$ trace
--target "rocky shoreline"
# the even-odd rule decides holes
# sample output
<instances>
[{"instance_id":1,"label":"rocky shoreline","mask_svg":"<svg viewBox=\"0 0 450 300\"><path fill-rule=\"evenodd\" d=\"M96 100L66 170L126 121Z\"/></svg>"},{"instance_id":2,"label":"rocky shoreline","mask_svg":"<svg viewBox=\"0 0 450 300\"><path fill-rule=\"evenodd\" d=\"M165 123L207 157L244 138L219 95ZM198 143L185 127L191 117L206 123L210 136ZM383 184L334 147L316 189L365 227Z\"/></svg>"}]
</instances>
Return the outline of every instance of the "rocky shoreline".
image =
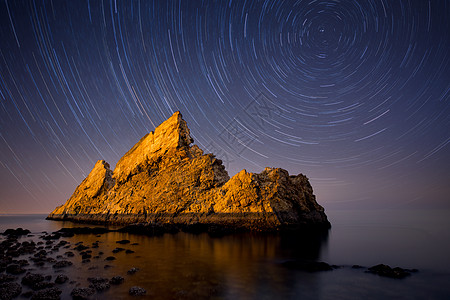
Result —
<instances>
[{"instance_id":1,"label":"rocky shoreline","mask_svg":"<svg viewBox=\"0 0 450 300\"><path fill-rule=\"evenodd\" d=\"M9 229L1 234L5 237L0 244L0 299L13 299L19 296L32 299L61 299L62 290L72 286L70 296L74 299L89 299L119 285L127 284L127 279L140 270L132 265L125 274L118 274L110 278L102 277L88 277L86 282L77 282L72 279L69 273L60 273L64 270L69 270L74 267L72 260L75 256L80 258L82 266L88 269L91 260L103 260L106 268L110 267L107 262L113 262L117 259L117 253L123 252L127 255L134 253L132 246L138 244L128 240L116 240L117 247L106 253L99 251L99 240L90 244L86 244L81 241L74 244L64 239L78 235L93 235L100 238L104 234L115 231L124 232L132 232L136 234L159 235L169 232L173 234L179 231L161 230L161 227L154 227L152 232L149 227L144 230L128 227L116 230L99 227L76 227L72 228L64 228L51 233L43 233L37 237L38 241L24 239L37 236L30 235L30 231L25 229ZM398 267L392 268L383 264L376 265L369 268L357 265L349 266L342 266L330 265L324 261L300 260L290 260L279 263L281 267L306 272L332 271L338 269L349 268L390 278L402 279L418 271ZM129 296L145 295L147 290L138 286L129 286ZM52 274L46 274L38 272L43 269L50 270Z\"/></svg>"}]
</instances>

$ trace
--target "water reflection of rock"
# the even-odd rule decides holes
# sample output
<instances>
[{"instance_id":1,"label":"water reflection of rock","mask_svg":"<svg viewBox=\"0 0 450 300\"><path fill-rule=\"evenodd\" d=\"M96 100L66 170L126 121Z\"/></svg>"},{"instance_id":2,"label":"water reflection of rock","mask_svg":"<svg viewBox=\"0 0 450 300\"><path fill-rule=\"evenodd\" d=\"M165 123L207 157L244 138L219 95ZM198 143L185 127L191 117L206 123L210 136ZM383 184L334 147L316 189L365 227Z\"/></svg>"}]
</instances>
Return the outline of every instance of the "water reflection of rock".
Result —
<instances>
[{"instance_id":1,"label":"water reflection of rock","mask_svg":"<svg viewBox=\"0 0 450 300\"><path fill-rule=\"evenodd\" d=\"M216 295L244 298L250 298L264 291L292 290L292 285L298 284L292 280L292 271L281 267L281 263L288 259L318 259L322 245L326 242L326 234L320 236L316 234L263 235L247 234L226 236L222 238L211 239L208 235L194 235L181 233L174 235L165 235L159 238L151 238L147 246L146 241L140 241L142 247L147 249L148 256L140 262L153 280L149 280L148 285L153 287L161 295L191 298L197 297L204 298ZM313 284L310 278L308 284Z\"/></svg>"}]
</instances>

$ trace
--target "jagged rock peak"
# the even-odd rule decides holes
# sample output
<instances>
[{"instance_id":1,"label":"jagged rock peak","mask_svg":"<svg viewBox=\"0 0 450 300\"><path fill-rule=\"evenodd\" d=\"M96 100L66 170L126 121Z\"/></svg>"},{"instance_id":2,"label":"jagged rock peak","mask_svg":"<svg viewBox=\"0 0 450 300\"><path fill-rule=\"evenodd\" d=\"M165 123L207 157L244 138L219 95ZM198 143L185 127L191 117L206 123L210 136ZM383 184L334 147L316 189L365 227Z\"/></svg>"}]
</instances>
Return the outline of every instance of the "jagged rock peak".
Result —
<instances>
[{"instance_id":1,"label":"jagged rock peak","mask_svg":"<svg viewBox=\"0 0 450 300\"><path fill-rule=\"evenodd\" d=\"M186 121L182 119L182 114L177 110L171 117L161 124L153 131L146 135L127 152L118 162L114 171L114 176L119 182L123 182L141 169L143 165L147 165L153 161L158 161L161 157L173 155L174 152L179 152L187 155L189 150L190 144L194 142L190 135L190 132L187 126Z\"/></svg>"},{"instance_id":2,"label":"jagged rock peak","mask_svg":"<svg viewBox=\"0 0 450 300\"><path fill-rule=\"evenodd\" d=\"M180 112L176 112L168 119L134 145L118 162L115 169L111 171L108 164L102 160L98 161L90 173L77 188L68 201L63 205L58 207L49 215L48 219L103 223L129 224L139 222L150 224L172 224L176 226L189 226L197 224L204 226L248 229L253 230L275 230L286 228L310 226L326 228L330 226L323 208L316 201L308 178L302 174L292 176L285 170L278 168L268 168L258 174L242 170L230 179L221 161L212 154L206 154L193 143L189 130Z\"/></svg>"}]
</instances>

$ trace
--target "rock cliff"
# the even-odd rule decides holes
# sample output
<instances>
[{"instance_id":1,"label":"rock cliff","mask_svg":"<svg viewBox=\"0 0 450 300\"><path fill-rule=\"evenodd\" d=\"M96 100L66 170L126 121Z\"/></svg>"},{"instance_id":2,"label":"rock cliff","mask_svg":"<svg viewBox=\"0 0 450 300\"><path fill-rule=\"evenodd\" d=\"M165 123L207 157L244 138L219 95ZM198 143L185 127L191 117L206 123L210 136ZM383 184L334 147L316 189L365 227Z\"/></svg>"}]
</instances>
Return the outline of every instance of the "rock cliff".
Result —
<instances>
[{"instance_id":1,"label":"rock cliff","mask_svg":"<svg viewBox=\"0 0 450 300\"><path fill-rule=\"evenodd\" d=\"M224 226L230 228L265 231L308 226L326 228L330 226L323 209L316 201L310 183L305 175L290 176L287 171L279 168L266 168L260 175L243 170L230 179L221 161L212 154L204 154L193 142L188 128L180 113L177 112L153 131L145 136L119 160L114 170L110 170L109 164L102 160L98 161L90 173L77 188L68 201L49 214L47 219L116 224L144 223L157 224Z\"/></svg>"}]
</instances>

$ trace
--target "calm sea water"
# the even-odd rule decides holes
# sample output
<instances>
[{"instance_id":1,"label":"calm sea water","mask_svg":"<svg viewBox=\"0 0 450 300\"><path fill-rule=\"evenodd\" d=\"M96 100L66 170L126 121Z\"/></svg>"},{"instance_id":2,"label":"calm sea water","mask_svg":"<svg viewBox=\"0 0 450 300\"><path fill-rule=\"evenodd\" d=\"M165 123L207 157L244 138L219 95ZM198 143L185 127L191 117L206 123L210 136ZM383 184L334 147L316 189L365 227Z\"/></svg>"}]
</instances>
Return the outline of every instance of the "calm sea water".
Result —
<instances>
[{"instance_id":1,"label":"calm sea water","mask_svg":"<svg viewBox=\"0 0 450 300\"><path fill-rule=\"evenodd\" d=\"M121 275L126 279L122 285L112 287L105 292L96 294L96 299L127 299L129 287L136 285L147 289L147 297L162 299L359 299L363 298L372 299L450 299L450 211L326 211L333 226L327 235L317 236L243 234L212 238L205 234L198 235L182 233L151 237L115 232L99 235L79 235L64 239L71 243L71 248L80 241L89 246L99 240L99 248L92 248L93 255L104 252L99 258L83 264L79 255L69 259L75 262L73 266L59 270L69 277L72 282L63 285L62 299L70 299L70 291L75 287L85 287L89 285L87 278L95 276L110 277ZM8 228L27 228L33 232L33 236L20 239L38 241L42 231L53 232L63 227L84 226L68 222L46 221L43 215L18 215L14 216L0 216L0 232ZM419 272L401 280L380 277L376 275L364 273L364 270L350 268L354 264L370 266L380 263L407 268L418 268ZM344 267L328 272L310 273L287 269L281 264L286 261L305 258L322 261ZM30 265L32 272L56 275L51 266L37 267ZM121 247L135 251L129 255L124 251L113 254L112 249ZM137 245L120 245L115 242L126 238ZM129 276L126 271L133 267L139 267L139 272ZM105 262L104 257L114 255L117 260ZM69 250L62 248L52 256L60 255Z\"/></svg>"}]
</instances>

